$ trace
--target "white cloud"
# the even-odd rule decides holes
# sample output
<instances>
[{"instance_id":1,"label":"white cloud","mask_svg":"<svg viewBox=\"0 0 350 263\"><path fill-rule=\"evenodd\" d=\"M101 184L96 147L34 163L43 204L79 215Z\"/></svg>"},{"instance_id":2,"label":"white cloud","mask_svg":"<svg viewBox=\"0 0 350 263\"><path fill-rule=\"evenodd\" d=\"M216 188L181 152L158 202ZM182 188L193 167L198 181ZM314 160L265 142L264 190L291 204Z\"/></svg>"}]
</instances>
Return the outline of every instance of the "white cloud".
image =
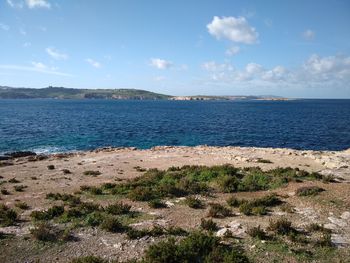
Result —
<instances>
[{"instance_id":1,"label":"white cloud","mask_svg":"<svg viewBox=\"0 0 350 263\"><path fill-rule=\"evenodd\" d=\"M31 9L38 8L44 8L49 9L51 8L51 4L46 0L7 0L8 5L12 7L13 8L23 8L24 6L24 5Z\"/></svg>"},{"instance_id":2,"label":"white cloud","mask_svg":"<svg viewBox=\"0 0 350 263\"><path fill-rule=\"evenodd\" d=\"M214 16L213 21L206 26L210 34L214 36L218 39L227 39L237 43L252 44L257 42L258 34L255 29L248 24L247 20L243 17L237 17L239 18L231 17L222 17Z\"/></svg>"},{"instance_id":3,"label":"white cloud","mask_svg":"<svg viewBox=\"0 0 350 263\"><path fill-rule=\"evenodd\" d=\"M26 5L31 9L36 8L45 8L49 9L51 8L51 4L46 0L25 0Z\"/></svg>"},{"instance_id":4,"label":"white cloud","mask_svg":"<svg viewBox=\"0 0 350 263\"><path fill-rule=\"evenodd\" d=\"M160 82L165 80L166 78L163 76L156 76L154 79L154 81Z\"/></svg>"},{"instance_id":5,"label":"white cloud","mask_svg":"<svg viewBox=\"0 0 350 263\"><path fill-rule=\"evenodd\" d=\"M31 46L31 43L29 42L25 42L23 45L23 47L27 48L27 47Z\"/></svg>"},{"instance_id":6,"label":"white cloud","mask_svg":"<svg viewBox=\"0 0 350 263\"><path fill-rule=\"evenodd\" d=\"M303 63L299 66L294 68L287 68L280 65L270 68L265 68L261 65L256 63L248 63L244 68L240 69L235 68L232 64L226 63L217 63L213 61L207 62L202 64L202 68L208 72L208 77L210 81L214 81L214 85L225 85L229 86L236 85L242 85L247 87L251 86L252 87L258 86L265 87L328 87L335 88L339 87L344 88L350 88L348 84L350 81L350 56L334 56L322 57L318 55L312 55Z\"/></svg>"},{"instance_id":7,"label":"white cloud","mask_svg":"<svg viewBox=\"0 0 350 263\"><path fill-rule=\"evenodd\" d=\"M10 28L8 25L1 23L0 24L0 29L6 31L8 31Z\"/></svg>"},{"instance_id":8,"label":"white cloud","mask_svg":"<svg viewBox=\"0 0 350 263\"><path fill-rule=\"evenodd\" d=\"M150 61L150 65L153 67L160 69L167 69L173 66L173 63L169 61L163 59L157 58L152 58Z\"/></svg>"},{"instance_id":9,"label":"white cloud","mask_svg":"<svg viewBox=\"0 0 350 263\"><path fill-rule=\"evenodd\" d=\"M315 32L309 29L303 32L303 38L306 40L310 41L314 39L315 37Z\"/></svg>"},{"instance_id":10,"label":"white cloud","mask_svg":"<svg viewBox=\"0 0 350 263\"><path fill-rule=\"evenodd\" d=\"M15 65L8 65L0 64L0 69L9 70L25 71L34 72L45 74L55 75L60 76L68 77L72 77L73 75L66 73L58 71L57 72L57 68L55 68L51 67L51 68L40 62L33 62L32 61L31 66Z\"/></svg>"},{"instance_id":11,"label":"white cloud","mask_svg":"<svg viewBox=\"0 0 350 263\"><path fill-rule=\"evenodd\" d=\"M13 8L23 8L23 2L20 0L21 1L15 0L7 0L8 5L12 7Z\"/></svg>"},{"instance_id":12,"label":"white cloud","mask_svg":"<svg viewBox=\"0 0 350 263\"><path fill-rule=\"evenodd\" d=\"M232 56L238 54L240 50L240 47L236 46L231 46L233 47L228 48L225 53L227 54L225 55Z\"/></svg>"},{"instance_id":13,"label":"white cloud","mask_svg":"<svg viewBox=\"0 0 350 263\"><path fill-rule=\"evenodd\" d=\"M20 34L24 36L28 35L27 34L27 32L22 28L20 28L19 31Z\"/></svg>"},{"instance_id":14,"label":"white cloud","mask_svg":"<svg viewBox=\"0 0 350 263\"><path fill-rule=\"evenodd\" d=\"M48 55L49 55L53 58L57 60L66 60L70 57L68 55L59 51L54 48L50 47L49 47L45 49Z\"/></svg>"},{"instance_id":15,"label":"white cloud","mask_svg":"<svg viewBox=\"0 0 350 263\"><path fill-rule=\"evenodd\" d=\"M101 63L94 60L90 58L86 58L88 59L84 60L92 66L96 68L100 68L102 67Z\"/></svg>"}]
</instances>

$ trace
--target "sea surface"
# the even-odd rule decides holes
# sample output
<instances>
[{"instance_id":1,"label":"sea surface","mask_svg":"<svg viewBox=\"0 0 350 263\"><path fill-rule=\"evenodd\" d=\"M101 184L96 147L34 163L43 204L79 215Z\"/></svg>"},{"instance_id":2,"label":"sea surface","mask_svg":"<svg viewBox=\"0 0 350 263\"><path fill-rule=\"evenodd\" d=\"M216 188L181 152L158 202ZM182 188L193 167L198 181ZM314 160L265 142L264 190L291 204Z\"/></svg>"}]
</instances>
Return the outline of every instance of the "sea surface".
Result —
<instances>
[{"instance_id":1,"label":"sea surface","mask_svg":"<svg viewBox=\"0 0 350 263\"><path fill-rule=\"evenodd\" d=\"M350 100L303 100L281 101L136 101L114 100L87 100L19 99L17 100L0 100L0 153L29 150L39 153L60 152L92 149L109 146L132 146L140 148L148 148L159 145L183 145L190 146L201 145L232 146L281 147L299 149L328 150L341 150L350 148Z\"/></svg>"}]
</instances>

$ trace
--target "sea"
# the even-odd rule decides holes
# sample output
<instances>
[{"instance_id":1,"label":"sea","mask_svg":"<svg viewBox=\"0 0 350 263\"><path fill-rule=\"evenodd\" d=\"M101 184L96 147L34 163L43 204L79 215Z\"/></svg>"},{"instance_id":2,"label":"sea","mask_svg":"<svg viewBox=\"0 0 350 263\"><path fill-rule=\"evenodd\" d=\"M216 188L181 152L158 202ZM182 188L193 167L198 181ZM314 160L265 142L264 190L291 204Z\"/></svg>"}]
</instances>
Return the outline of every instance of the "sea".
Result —
<instances>
[{"instance_id":1,"label":"sea","mask_svg":"<svg viewBox=\"0 0 350 263\"><path fill-rule=\"evenodd\" d=\"M256 101L215 101L119 100L71 100L49 99L2 99L0 103L0 154L16 151L33 151L37 153L49 153L88 150L104 147L135 147L143 149L161 145L186 146L206 145L215 146L243 146L288 148L308 150L342 150L350 148L350 100L322 100Z\"/></svg>"}]
</instances>

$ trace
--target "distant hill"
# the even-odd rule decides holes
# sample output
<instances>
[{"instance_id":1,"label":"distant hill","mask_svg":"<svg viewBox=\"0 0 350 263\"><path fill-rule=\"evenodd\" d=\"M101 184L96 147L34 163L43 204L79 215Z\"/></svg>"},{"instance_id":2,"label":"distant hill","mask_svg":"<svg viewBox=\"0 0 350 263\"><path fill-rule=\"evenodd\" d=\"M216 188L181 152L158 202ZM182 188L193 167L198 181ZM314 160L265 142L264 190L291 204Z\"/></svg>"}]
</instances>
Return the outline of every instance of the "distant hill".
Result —
<instances>
[{"instance_id":1,"label":"distant hill","mask_svg":"<svg viewBox=\"0 0 350 263\"><path fill-rule=\"evenodd\" d=\"M145 100L156 100L169 99L171 96L155 93L149 91L133 89L76 89L60 87L50 87L38 89L30 88L15 88L3 86L0 86L0 98L5 99L45 98L64 99L122 99Z\"/></svg>"},{"instance_id":2,"label":"distant hill","mask_svg":"<svg viewBox=\"0 0 350 263\"><path fill-rule=\"evenodd\" d=\"M132 89L78 89L59 87L51 87L37 89L33 88L16 88L5 86L0 86L0 99L28 99L41 98L64 99L110 99L123 100L127 99L132 100L288 100L288 99L281 97L271 95L263 96L248 96L244 95L228 96L208 96L204 95L188 96L173 96L156 93L144 90Z\"/></svg>"}]
</instances>

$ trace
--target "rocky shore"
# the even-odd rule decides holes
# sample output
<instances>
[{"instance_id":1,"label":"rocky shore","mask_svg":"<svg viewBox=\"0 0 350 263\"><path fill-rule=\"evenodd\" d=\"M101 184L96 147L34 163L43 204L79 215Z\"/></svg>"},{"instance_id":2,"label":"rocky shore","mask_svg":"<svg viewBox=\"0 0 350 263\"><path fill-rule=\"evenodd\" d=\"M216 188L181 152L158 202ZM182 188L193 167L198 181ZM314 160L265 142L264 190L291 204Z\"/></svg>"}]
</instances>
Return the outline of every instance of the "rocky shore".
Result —
<instances>
[{"instance_id":1,"label":"rocky shore","mask_svg":"<svg viewBox=\"0 0 350 263\"><path fill-rule=\"evenodd\" d=\"M294 251L295 242L283 241L288 248L282 252L272 248L273 240L256 240L251 238L248 230L259 225L266 230L271 220L286 217L299 232L305 230L311 223L317 223L330 231L332 243L334 247L329 257L320 256L318 248L310 247L313 262L325 262L331 258L331 262L341 262L339 257L350 256L350 149L343 151L303 151L288 149L241 147L212 147L208 146L186 147L160 146L145 150L133 148L105 148L92 151L44 155L37 155L33 153L16 153L0 157L0 203L11 209L15 210L18 216L15 223L0 227L0 233L5 237L0 239L0 262L49 262L69 262L74 258L93 254L108 260L117 259L121 262L142 257L149 246L167 238L166 236L154 236L150 235L130 240L124 233L111 233L100 228L83 225L76 227L83 219L68 223L61 218L49 222L59 227L71 229L77 241L60 243L33 241L31 231L37 222L33 218L32 211L45 211L54 205L63 204L61 199L53 201L46 196L51 193L56 193L73 195L85 202L95 202L104 208L117 200L130 205L132 211L141 215L128 221L129 226L138 229L149 229L156 225L166 229L170 227L180 227L190 232L199 229L203 218L208 219L208 211L213 203L225 205L228 197L251 200L273 193L292 208L287 211L278 206L269 208L263 216L247 215L231 206L231 215L213 219L218 227L214 235L225 239L228 232L234 235L230 242L239 242L249 254L251 261L262 262L261 255L269 255L273 258L291 262L299 261L300 257ZM318 174L320 178L328 178L328 180L311 180L307 179L291 181L280 187L257 191L225 192L216 190L209 195L193 195L205 204L202 209L194 209L187 206L184 197L176 196L164 198L165 208L159 209L151 207L148 202L130 199L129 195L111 194L104 187L101 194L88 193L81 189L111 185L125 184L143 175L149 169L167 170L171 167L182 167L186 165L214 166L228 164L244 171L251 167L261 167L262 174L280 167L308 174ZM323 191L314 196L302 197L297 194L301 187L318 187ZM25 202L28 207L24 209L19 209L18 202ZM215 188L218 184L214 181L209 186ZM69 208L64 201L64 210Z\"/></svg>"}]
</instances>

